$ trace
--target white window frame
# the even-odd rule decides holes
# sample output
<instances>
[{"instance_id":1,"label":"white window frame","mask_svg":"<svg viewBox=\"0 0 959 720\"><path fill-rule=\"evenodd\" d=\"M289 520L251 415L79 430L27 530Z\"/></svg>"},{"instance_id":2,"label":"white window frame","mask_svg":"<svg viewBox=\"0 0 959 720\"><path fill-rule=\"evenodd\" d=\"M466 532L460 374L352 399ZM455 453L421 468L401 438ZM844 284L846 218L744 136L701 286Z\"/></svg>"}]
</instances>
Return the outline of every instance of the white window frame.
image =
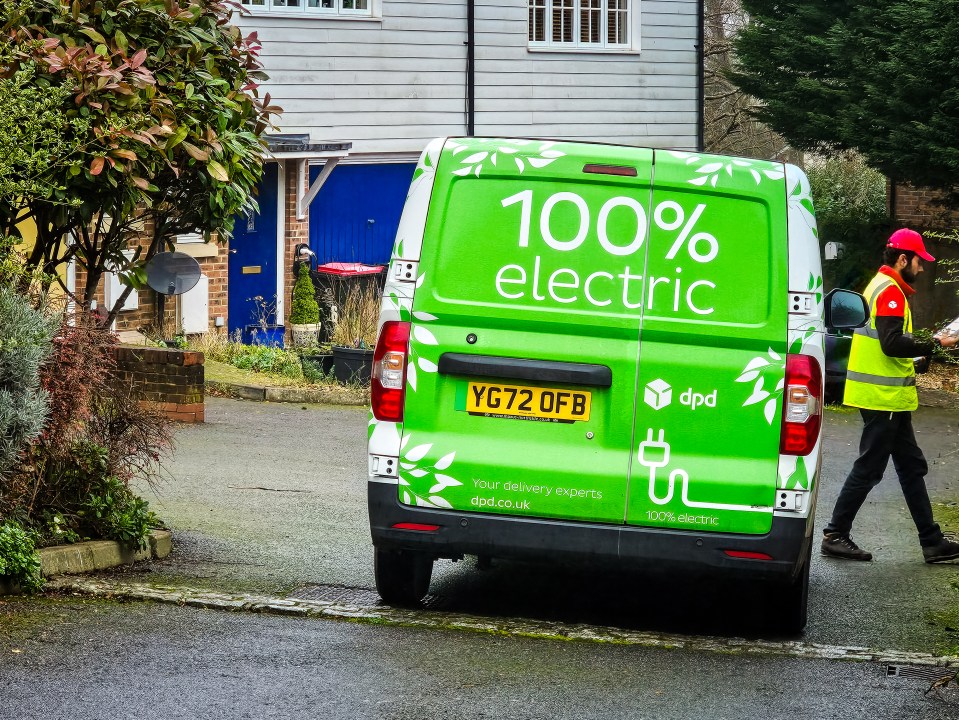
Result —
<instances>
[{"instance_id":1,"label":"white window frame","mask_svg":"<svg viewBox=\"0 0 959 720\"><path fill-rule=\"evenodd\" d=\"M610 0L600 0L600 14L602 26L602 39L598 42L584 42L581 38L581 24L583 4L589 0L528 0L528 50L533 51L574 52L599 52L610 53L639 52L640 24L640 0L627 0L625 27L627 38L626 43L612 43L608 41L608 21ZM554 7L572 4L572 41L553 41ZM532 25L534 6L543 9L544 20L543 40L532 39L534 29Z\"/></svg>"},{"instance_id":2,"label":"white window frame","mask_svg":"<svg viewBox=\"0 0 959 720\"><path fill-rule=\"evenodd\" d=\"M336 8L307 7L309 0L300 0L301 5L297 7L288 7L284 5L274 5L275 0L238 0L239 4L253 15L266 15L307 17L321 19L380 20L382 15L382 0L367 0L367 8L358 10L343 7L348 0L334 0ZM323 0L316 0L319 4Z\"/></svg>"}]
</instances>

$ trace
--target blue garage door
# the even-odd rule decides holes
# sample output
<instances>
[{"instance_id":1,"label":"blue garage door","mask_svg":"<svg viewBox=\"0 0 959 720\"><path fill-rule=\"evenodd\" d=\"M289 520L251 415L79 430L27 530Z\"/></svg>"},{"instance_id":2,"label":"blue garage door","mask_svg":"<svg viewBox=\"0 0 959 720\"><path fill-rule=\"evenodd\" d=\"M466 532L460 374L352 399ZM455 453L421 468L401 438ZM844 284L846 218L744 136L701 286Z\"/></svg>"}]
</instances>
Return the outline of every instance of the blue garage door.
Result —
<instances>
[{"instance_id":1,"label":"blue garage door","mask_svg":"<svg viewBox=\"0 0 959 720\"><path fill-rule=\"evenodd\" d=\"M389 261L402 209L415 167L414 163L398 164L356 165L338 165L332 172L310 207L310 246L316 254L319 263L336 262L359 262L369 264L385 264ZM320 173L321 167L311 167L311 182Z\"/></svg>"},{"instance_id":2,"label":"blue garage door","mask_svg":"<svg viewBox=\"0 0 959 720\"><path fill-rule=\"evenodd\" d=\"M277 163L269 163L265 166L257 197L260 213L252 216L240 216L236 218L233 236L231 240L228 267L229 290L228 301L228 327L231 335L237 330L242 330L260 320L261 308L272 308L275 313L277 284L276 265L277 193ZM275 314L265 319L269 323L275 323Z\"/></svg>"}]
</instances>

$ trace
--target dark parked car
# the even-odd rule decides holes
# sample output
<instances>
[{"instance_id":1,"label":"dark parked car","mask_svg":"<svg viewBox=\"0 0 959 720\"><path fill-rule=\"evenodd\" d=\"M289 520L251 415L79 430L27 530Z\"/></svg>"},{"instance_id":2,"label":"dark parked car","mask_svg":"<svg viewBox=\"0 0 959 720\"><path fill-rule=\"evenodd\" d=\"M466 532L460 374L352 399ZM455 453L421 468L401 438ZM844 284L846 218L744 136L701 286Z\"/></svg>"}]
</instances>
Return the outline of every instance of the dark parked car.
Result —
<instances>
[{"instance_id":1,"label":"dark parked car","mask_svg":"<svg viewBox=\"0 0 959 720\"><path fill-rule=\"evenodd\" d=\"M824 402L827 404L842 403L847 369L852 337L852 333L844 333L837 330L829 329L825 336L825 369Z\"/></svg>"}]
</instances>

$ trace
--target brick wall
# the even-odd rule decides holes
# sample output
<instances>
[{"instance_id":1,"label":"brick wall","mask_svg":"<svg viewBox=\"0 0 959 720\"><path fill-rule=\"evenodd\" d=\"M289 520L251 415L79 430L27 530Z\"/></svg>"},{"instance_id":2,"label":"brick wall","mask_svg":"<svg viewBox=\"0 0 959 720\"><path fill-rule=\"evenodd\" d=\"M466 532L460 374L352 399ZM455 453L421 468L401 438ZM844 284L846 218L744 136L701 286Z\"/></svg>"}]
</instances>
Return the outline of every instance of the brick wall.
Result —
<instances>
[{"instance_id":1,"label":"brick wall","mask_svg":"<svg viewBox=\"0 0 959 720\"><path fill-rule=\"evenodd\" d=\"M209 327L211 331L221 331L214 325L216 316L224 318L222 332L228 325L228 264L229 250L226 244L215 244L216 255L211 257L197 257L201 272L209 278ZM138 292L138 307L132 310L122 311L118 314L116 326L117 331L136 330L154 335L160 335L161 324L157 312L157 293L147 287ZM164 301L163 334L166 338L172 337L176 332L178 325L176 297L166 296ZM82 297L86 288L86 271L78 266L76 270L76 296ZM102 280L96 292L97 307L104 307L104 285ZM177 249L183 251L185 247L181 246Z\"/></svg>"},{"instance_id":2,"label":"brick wall","mask_svg":"<svg viewBox=\"0 0 959 720\"><path fill-rule=\"evenodd\" d=\"M938 241L926 235L924 239L926 247L938 262L927 265L915 284L917 293L910 301L916 327L931 327L959 315L959 301L956 284L942 282L947 276L946 266L942 261L959 261L959 249L955 244ZM924 234L928 231L947 232L954 228L959 228L959 211L945 209L941 203L942 194L929 189L897 184L887 188L890 213L896 227L908 227Z\"/></svg>"},{"instance_id":3,"label":"brick wall","mask_svg":"<svg viewBox=\"0 0 959 720\"><path fill-rule=\"evenodd\" d=\"M297 217L296 205L299 182L299 165L297 161L286 161L285 172L285 199L284 203L286 216L284 255L283 259L284 267L284 282L283 289L285 301L284 306L284 325L289 325L289 315L291 308L292 291L295 280L292 271L295 247L302 243L309 244L309 213L302 220Z\"/></svg>"},{"instance_id":4,"label":"brick wall","mask_svg":"<svg viewBox=\"0 0 959 720\"><path fill-rule=\"evenodd\" d=\"M168 417L177 421L192 423L204 423L204 353L162 348L148 348L140 346L120 346L115 348L118 372L121 379L134 383L143 396L144 401L158 408Z\"/></svg>"}]
</instances>

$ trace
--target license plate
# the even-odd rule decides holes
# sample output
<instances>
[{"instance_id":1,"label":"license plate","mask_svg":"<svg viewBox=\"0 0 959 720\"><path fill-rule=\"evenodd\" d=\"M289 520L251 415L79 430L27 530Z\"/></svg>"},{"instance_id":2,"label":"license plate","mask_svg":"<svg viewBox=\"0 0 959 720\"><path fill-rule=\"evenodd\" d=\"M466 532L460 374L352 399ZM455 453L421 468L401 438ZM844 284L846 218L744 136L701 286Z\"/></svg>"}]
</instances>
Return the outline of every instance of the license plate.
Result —
<instances>
[{"instance_id":1,"label":"license plate","mask_svg":"<svg viewBox=\"0 0 959 720\"><path fill-rule=\"evenodd\" d=\"M590 414L591 392L582 390L569 390L551 389L528 386L469 382L466 409L472 415L568 423L588 420Z\"/></svg>"}]
</instances>

